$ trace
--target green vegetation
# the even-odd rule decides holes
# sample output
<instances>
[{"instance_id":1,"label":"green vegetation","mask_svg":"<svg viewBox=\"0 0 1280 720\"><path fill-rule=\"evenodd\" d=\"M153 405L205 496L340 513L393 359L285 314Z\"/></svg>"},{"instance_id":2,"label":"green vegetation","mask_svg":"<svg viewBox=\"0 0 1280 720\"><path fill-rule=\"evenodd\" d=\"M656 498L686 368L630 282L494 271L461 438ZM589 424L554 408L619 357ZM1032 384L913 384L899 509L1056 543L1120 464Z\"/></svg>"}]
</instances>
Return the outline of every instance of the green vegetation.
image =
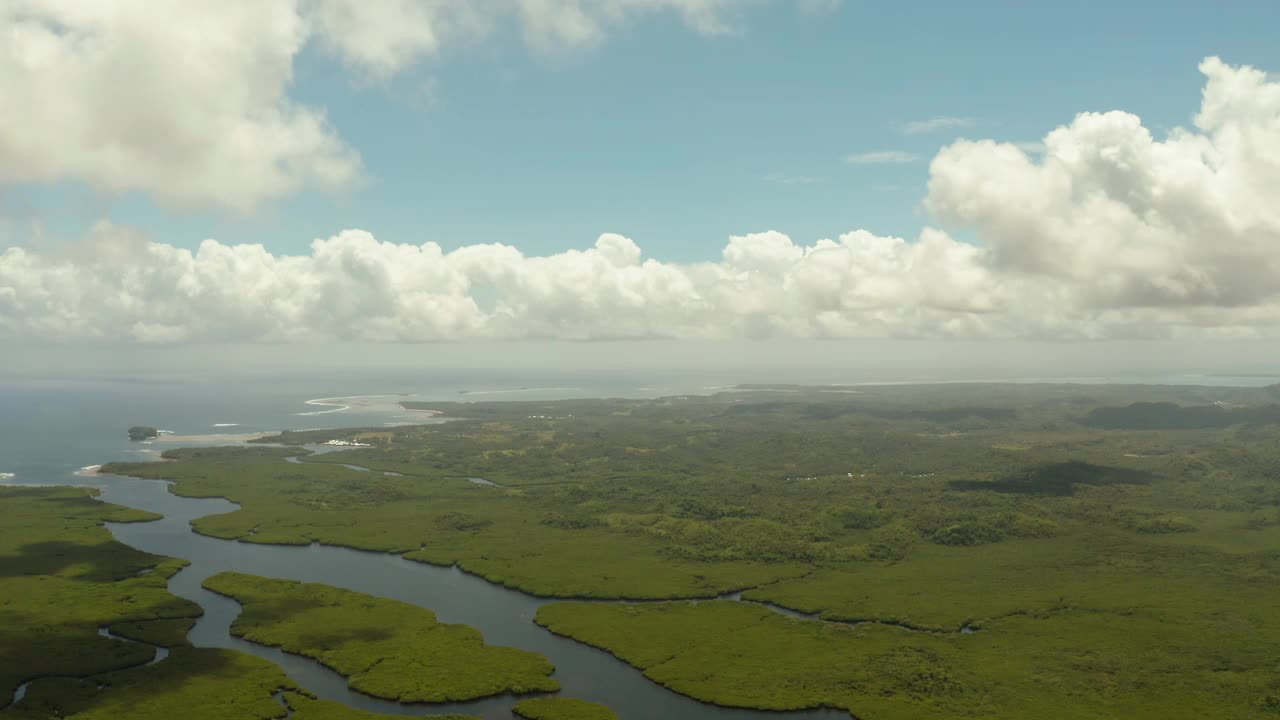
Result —
<instances>
[{"instance_id":1,"label":"green vegetation","mask_svg":"<svg viewBox=\"0 0 1280 720\"><path fill-rule=\"evenodd\" d=\"M83 679L51 678L33 682L23 702L0 714L4 718L19 720L73 717L77 720L167 720L180 717L198 717L202 720L265 720L284 716L284 708L272 695L281 688L290 688L294 685L275 665L250 655L229 650L178 648L162 662L155 665L102 674Z\"/></svg>"},{"instance_id":2,"label":"green vegetation","mask_svg":"<svg viewBox=\"0 0 1280 720\"><path fill-rule=\"evenodd\" d=\"M941 717L990 716L985 701L991 687L976 687L976 677L956 656L961 641L884 626L856 627L794 619L757 605L725 601L623 605L557 603L541 607L536 621L554 632L600 647L644 671L647 677L674 690L721 705L787 710L826 706L849 709L864 718L932 717L925 714L941 703L955 712Z\"/></svg>"},{"instance_id":3,"label":"green vegetation","mask_svg":"<svg viewBox=\"0 0 1280 720\"><path fill-rule=\"evenodd\" d=\"M129 428L128 433L129 439L133 441L139 441L158 437L158 431L156 428L147 426L134 426Z\"/></svg>"},{"instance_id":4,"label":"green vegetation","mask_svg":"<svg viewBox=\"0 0 1280 720\"><path fill-rule=\"evenodd\" d=\"M468 626L439 623L431 611L407 604L324 585L263 578L225 571L206 580L203 587L237 599L245 608L231 628L234 635L313 658L347 677L351 687L367 694L401 702L433 702L464 701L507 692L518 693L559 690L559 684L549 677L554 668L543 656L518 649L485 645L480 632Z\"/></svg>"},{"instance_id":5,"label":"green vegetation","mask_svg":"<svg viewBox=\"0 0 1280 720\"><path fill-rule=\"evenodd\" d=\"M0 487L0 503L6 516L0 530L0 705L7 704L19 683L31 681L23 701L0 711L0 718L27 720L74 717L80 720L164 720L187 716L210 720L236 720L282 718L287 710L273 695L283 690L297 720L374 720L385 717L310 698L272 663L236 651L190 648L185 635L201 611L198 605L168 593L167 580L184 565L180 560L143 553L113 540L101 523L155 520L156 515L95 501L91 490L80 488ZM99 636L100 627L139 642L173 648L167 659L150 666L156 651L147 645ZM466 720L465 716L447 715L439 720Z\"/></svg>"},{"instance_id":6,"label":"green vegetation","mask_svg":"<svg viewBox=\"0 0 1280 720\"><path fill-rule=\"evenodd\" d=\"M677 691L718 703L759 707L840 706L863 718L1062 718L1263 717L1280 712L1280 615L1273 597L1280 570L1280 435L1267 417L1280 389L968 385L964 386L833 388L764 387L706 397L518 403L431 403L454 421L425 426L286 433L266 441L294 445L346 438L371 446L284 463L299 448L271 447L171 451L167 463L117 464L103 471L174 480L179 495L229 497L241 510L196 521L198 533L262 543L327 543L397 553L425 562L452 564L506 585L547 596L644 599L707 598L735 589L751 599L820 615L824 620L793 620L757 603L552 604L538 618L555 631L606 648ZM1163 402L1190 408L1231 406L1227 425L1152 428L1100 427L1097 410ZM402 473L403 477L348 470L342 462ZM508 487L474 486L464 476L483 476Z\"/></svg>"},{"instance_id":7,"label":"green vegetation","mask_svg":"<svg viewBox=\"0 0 1280 720\"><path fill-rule=\"evenodd\" d=\"M554 697L528 699L516 704L513 710L514 714L532 720L617 720L617 715L605 705L574 698Z\"/></svg>"},{"instance_id":8,"label":"green vegetation","mask_svg":"<svg viewBox=\"0 0 1280 720\"><path fill-rule=\"evenodd\" d=\"M282 699L293 713L292 720L388 720L390 716L354 709L340 703L314 699L296 691L282 693ZM422 716L437 720L479 720L473 716L457 714L429 714Z\"/></svg>"},{"instance_id":9,"label":"green vegetation","mask_svg":"<svg viewBox=\"0 0 1280 720\"><path fill-rule=\"evenodd\" d=\"M1209 628L1169 628L1159 614L1139 610L1123 613L1071 609L1005 618L973 634L919 632L884 624L847 625L790 618L754 604L716 601L643 604L556 603L540 608L536 621L557 633L600 647L644 671L647 677L678 692L721 705L785 710L826 706L847 709L857 717L896 720L970 718L1042 718L1053 720L1096 718L1258 718L1275 691L1274 639L1254 641L1244 638L1240 616L1228 610ZM1226 642L1216 634L1224 630L1232 635Z\"/></svg>"},{"instance_id":10,"label":"green vegetation","mask_svg":"<svg viewBox=\"0 0 1280 720\"><path fill-rule=\"evenodd\" d=\"M111 632L121 637L156 646L170 648L187 644L187 635L195 623L195 618L167 619L115 623L107 627Z\"/></svg>"},{"instance_id":11,"label":"green vegetation","mask_svg":"<svg viewBox=\"0 0 1280 720\"><path fill-rule=\"evenodd\" d=\"M248 654L223 649L178 648L161 663L81 678L59 677L33 681L22 703L0 712L0 718L19 720L47 720L71 716L79 720L169 720L183 716L205 720L265 720L283 718L291 710L293 720L387 720L390 716L356 710L337 703L314 699L294 684L276 665ZM476 720L467 715L430 715L435 720Z\"/></svg>"},{"instance_id":12,"label":"green vegetation","mask_svg":"<svg viewBox=\"0 0 1280 720\"><path fill-rule=\"evenodd\" d=\"M4 509L4 522L0 524L0 662L0 700L6 702L21 682L46 675L86 676L145 663L153 658L153 648L99 636L97 630L104 626L125 628L121 635L165 636L166 644L179 644L176 627L183 627L202 612L197 605L168 593L167 580L183 566L183 561L143 553L116 542L102 525L103 521L130 522L156 519L153 514L100 503L86 489L0 487L0 504Z\"/></svg>"},{"instance_id":13,"label":"green vegetation","mask_svg":"<svg viewBox=\"0 0 1280 720\"><path fill-rule=\"evenodd\" d=\"M314 541L371 550L400 552L412 559L447 565L455 564L493 580L540 595L657 598L705 596L803 574L804 566L777 555L794 532L776 523L742 522L742 532L732 556L710 563L679 557L683 550L669 535L669 522L645 529L648 520L641 516L640 532L628 532L568 507L588 497L578 486L552 486L527 490L482 487L457 477L392 477L350 470L331 463L284 464L281 457L299 450L268 448L224 448L166 451L165 456L178 462L110 464L102 472L177 480L173 490L180 495L198 497L224 496L244 506L240 511L197 519L194 529L208 535L257 543L308 544ZM584 524L570 521L578 514L588 519ZM771 557L770 561L751 561L753 555Z\"/></svg>"},{"instance_id":14,"label":"green vegetation","mask_svg":"<svg viewBox=\"0 0 1280 720\"><path fill-rule=\"evenodd\" d=\"M1085 420L1086 424L1097 427L1111 429L1139 429L1154 430L1223 428L1238 424L1261 425L1280 423L1280 405L1273 404L1236 408L1223 404L1200 406L1183 406L1170 402L1137 402L1127 406L1098 408L1090 412Z\"/></svg>"}]
</instances>

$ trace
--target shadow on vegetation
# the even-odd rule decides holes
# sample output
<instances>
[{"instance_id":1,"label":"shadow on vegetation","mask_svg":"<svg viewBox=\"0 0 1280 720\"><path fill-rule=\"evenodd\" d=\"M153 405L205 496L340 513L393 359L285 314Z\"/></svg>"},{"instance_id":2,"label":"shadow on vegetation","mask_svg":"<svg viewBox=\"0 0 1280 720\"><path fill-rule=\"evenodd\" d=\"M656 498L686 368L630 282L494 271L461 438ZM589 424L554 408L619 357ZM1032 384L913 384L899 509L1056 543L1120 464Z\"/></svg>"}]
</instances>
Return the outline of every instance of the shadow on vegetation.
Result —
<instances>
[{"instance_id":1,"label":"shadow on vegetation","mask_svg":"<svg viewBox=\"0 0 1280 720\"><path fill-rule=\"evenodd\" d=\"M1123 484L1136 485L1148 485L1156 478L1155 474L1139 470L1104 466L1078 461L1045 464L1020 474L992 481L966 480L953 480L948 485L953 489L964 491L987 490L1007 494L1046 496L1069 496L1075 494L1077 485L1106 486Z\"/></svg>"},{"instance_id":2,"label":"shadow on vegetation","mask_svg":"<svg viewBox=\"0 0 1280 720\"><path fill-rule=\"evenodd\" d=\"M85 715L110 717L134 709L127 716L142 719L172 717L184 707L197 707L216 701L229 707L229 712L254 709L240 717L267 717L260 708L269 707L271 688L254 686L286 682L283 677L276 679L260 663L246 662L227 651L178 648L164 662L145 666L145 660L136 667L84 676L48 677L32 681L25 698L7 711L19 718L46 718ZM139 645L149 656L153 649Z\"/></svg>"},{"instance_id":3,"label":"shadow on vegetation","mask_svg":"<svg viewBox=\"0 0 1280 720\"><path fill-rule=\"evenodd\" d=\"M195 616L181 618L161 618L146 620L117 622L107 627L110 632L127 639L159 647L170 648L187 645L187 636L197 620Z\"/></svg>"},{"instance_id":4,"label":"shadow on vegetation","mask_svg":"<svg viewBox=\"0 0 1280 720\"><path fill-rule=\"evenodd\" d=\"M338 648L349 642L370 643L383 641L392 639L395 635L389 628L361 627L357 628L333 629L308 633L299 636L298 642L307 647L320 648Z\"/></svg>"},{"instance_id":5,"label":"shadow on vegetation","mask_svg":"<svg viewBox=\"0 0 1280 720\"><path fill-rule=\"evenodd\" d=\"M0 708L9 703L19 683L45 677L77 678L145 664L154 657L154 649L145 645L107 638L98 635L93 623L49 623L47 618L28 613L6 612L6 628L0 631L0 648L4 648L4 657L0 659Z\"/></svg>"},{"instance_id":6,"label":"shadow on vegetation","mask_svg":"<svg viewBox=\"0 0 1280 720\"><path fill-rule=\"evenodd\" d=\"M155 566L160 558L134 550L112 540L91 544L62 541L49 541L26 544L20 547L17 555L0 555L0 578L37 575L64 575L95 582L108 582L126 579L138 575L141 571Z\"/></svg>"}]
</instances>

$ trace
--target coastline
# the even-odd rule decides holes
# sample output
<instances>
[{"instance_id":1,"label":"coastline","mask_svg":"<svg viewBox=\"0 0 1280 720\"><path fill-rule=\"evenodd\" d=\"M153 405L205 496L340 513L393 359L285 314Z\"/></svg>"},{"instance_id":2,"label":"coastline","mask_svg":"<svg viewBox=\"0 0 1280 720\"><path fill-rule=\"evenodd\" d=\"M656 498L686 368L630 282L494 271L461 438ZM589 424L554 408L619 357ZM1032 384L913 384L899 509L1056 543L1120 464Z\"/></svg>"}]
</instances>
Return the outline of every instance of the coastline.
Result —
<instances>
[{"instance_id":1,"label":"coastline","mask_svg":"<svg viewBox=\"0 0 1280 720\"><path fill-rule=\"evenodd\" d=\"M304 401L305 405L324 407L329 409L295 413L299 416L313 416L334 413L349 410L360 403L349 403L339 401L350 401L373 398L403 397L403 394L376 394L374 395L361 395L318 398Z\"/></svg>"},{"instance_id":2,"label":"coastline","mask_svg":"<svg viewBox=\"0 0 1280 720\"><path fill-rule=\"evenodd\" d=\"M188 435L162 434L151 441L168 444L183 443L240 443L267 437L278 433L268 432L256 432L252 433L217 433Z\"/></svg>"}]
</instances>

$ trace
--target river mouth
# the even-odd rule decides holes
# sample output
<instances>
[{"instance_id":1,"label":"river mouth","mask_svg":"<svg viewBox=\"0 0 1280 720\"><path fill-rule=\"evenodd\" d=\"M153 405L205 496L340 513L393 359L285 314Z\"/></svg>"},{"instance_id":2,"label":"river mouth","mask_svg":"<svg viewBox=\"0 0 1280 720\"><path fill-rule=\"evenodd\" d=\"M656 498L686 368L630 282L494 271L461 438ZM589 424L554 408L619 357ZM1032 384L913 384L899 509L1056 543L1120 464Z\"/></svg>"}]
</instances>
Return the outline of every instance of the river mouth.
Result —
<instances>
[{"instance_id":1,"label":"river mouth","mask_svg":"<svg viewBox=\"0 0 1280 720\"><path fill-rule=\"evenodd\" d=\"M509 720L516 697L501 695L464 703L405 704L374 698L350 689L342 676L311 659L236 638L228 630L241 610L240 603L202 588L203 580L219 572L233 571L276 578L322 583L409 603L432 610L443 623L465 623L480 630L489 644L511 646L542 653L552 662L564 696L581 698L610 705L623 720L666 718L670 720L733 719L849 720L848 712L826 709L784 713L720 707L679 695L645 678L640 671L599 650L553 634L532 622L539 606L555 600L534 597L489 582L453 567L432 566L394 555L325 545L293 546L266 545L219 539L196 534L190 528L191 521L204 516L234 511L239 506L220 498L184 498L170 493L167 482L101 475L89 483L102 491L101 500L162 514L161 520L141 523L106 523L117 540L143 551L186 559L192 563L170 578L169 591L200 604L206 611L187 637L194 646L237 649L277 663L296 683L322 698L365 710L395 715L420 716L452 712L464 713L490 720Z\"/></svg>"}]
</instances>

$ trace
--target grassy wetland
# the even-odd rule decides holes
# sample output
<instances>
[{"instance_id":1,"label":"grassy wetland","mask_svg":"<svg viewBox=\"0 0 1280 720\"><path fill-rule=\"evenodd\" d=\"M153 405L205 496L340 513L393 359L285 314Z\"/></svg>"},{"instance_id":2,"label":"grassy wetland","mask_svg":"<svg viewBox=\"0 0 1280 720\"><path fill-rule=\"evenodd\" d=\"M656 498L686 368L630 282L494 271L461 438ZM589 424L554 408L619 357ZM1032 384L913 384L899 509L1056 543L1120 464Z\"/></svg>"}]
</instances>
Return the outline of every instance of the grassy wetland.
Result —
<instances>
[{"instance_id":1,"label":"grassy wetland","mask_svg":"<svg viewBox=\"0 0 1280 720\"><path fill-rule=\"evenodd\" d=\"M275 664L234 650L187 648L176 649L167 659L154 665L103 673L84 678L58 677L34 681L22 702L0 713L2 717L24 720L43 720L74 717L78 720L169 720L183 716L204 720L271 720L288 716L297 720L387 720L390 716L360 711L332 702L317 700L295 685ZM475 720L461 715L434 715L431 720Z\"/></svg>"},{"instance_id":2,"label":"grassy wetland","mask_svg":"<svg viewBox=\"0 0 1280 720\"><path fill-rule=\"evenodd\" d=\"M1279 389L1142 386L963 385L838 388L756 387L704 397L514 403L430 403L452 421L434 425L282 433L251 447L172 450L164 463L117 463L103 472L173 480L180 496L229 498L241 509L195 521L197 533L252 543L344 545L466 570L511 588L551 598L649 600L641 603L557 602L542 607L536 621L554 632L605 649L676 692L721 705L770 709L834 707L862 718L1280 718L1280 616L1273 596L1280 574L1280 470ZM305 643L282 608L264 622L253 621L254 594L275 581L231 577L246 608L244 635L351 663L353 678L364 661L393 651L355 612L352 636ZM314 598L330 591L297 585L299 615L319 611ZM308 455L303 446L333 440L361 443L344 452Z\"/></svg>"},{"instance_id":3,"label":"grassy wetland","mask_svg":"<svg viewBox=\"0 0 1280 720\"><path fill-rule=\"evenodd\" d=\"M315 659L347 677L351 687L372 696L408 703L462 701L504 693L550 692L560 689L558 683L549 677L554 668L543 656L518 649L486 645L479 632L467 626L440 624L431 611L411 605L319 584L308 584L228 572L208 578L203 587L238 600L244 608L230 630L234 635Z\"/></svg>"},{"instance_id":4,"label":"grassy wetland","mask_svg":"<svg viewBox=\"0 0 1280 720\"><path fill-rule=\"evenodd\" d=\"M88 489L49 487L0 487L0 500L6 511L6 522L0 526L0 696L0 717L30 720L56 718L164 720L186 716L222 720L282 718L290 711L297 720L371 720L388 717L314 699L270 662L237 651L191 647L185 637L201 612L200 606L169 593L166 582L185 565L182 561L141 552L113 540L103 522L146 522L157 518L152 514L96 501ZM479 684L493 683L494 666L475 668L473 675ZM474 630L440 625L448 634L465 636L458 644L466 646ZM19 703L10 703L20 684L25 694ZM462 715L436 715L437 720L466 720ZM241 583L272 582L243 575ZM167 655L157 655L157 646L170 649Z\"/></svg>"},{"instance_id":5,"label":"grassy wetland","mask_svg":"<svg viewBox=\"0 0 1280 720\"><path fill-rule=\"evenodd\" d=\"M137 522L156 518L149 513L100 503L86 489L0 487L0 501L5 509L5 522L0 525L0 649L0 706L7 705L20 683L49 676L87 676L144 664L154 657L154 649L141 644L122 642L99 635L99 628L109 628L124 636L148 636L175 645L201 611L197 605L168 593L166 580L184 566L181 561L143 553L116 542L102 525L104 521Z\"/></svg>"},{"instance_id":6,"label":"grassy wetland","mask_svg":"<svg viewBox=\"0 0 1280 720\"><path fill-rule=\"evenodd\" d=\"M535 698L518 702L513 709L514 715L531 720L617 720L617 716L611 709L601 704L574 698L557 697L553 698Z\"/></svg>"},{"instance_id":7,"label":"grassy wetland","mask_svg":"<svg viewBox=\"0 0 1280 720\"><path fill-rule=\"evenodd\" d=\"M229 651L193 649L186 645L185 634L201 611L198 605L168 593L166 581L184 566L181 561L140 552L113 540L102 522L143 522L155 519L152 514L97 502L87 489L0 487L0 498L6 510L6 523L0 527L0 660L0 702L8 706L19 683L30 683L22 701L0 712L6 718L136 718L147 720L181 716L189 707L208 707L208 718L275 718L283 710L272 694L294 686L276 667L253 657ZM169 656L155 665L156 650L151 644L174 648ZM128 642L100 635L99 629L144 642Z\"/></svg>"}]
</instances>

